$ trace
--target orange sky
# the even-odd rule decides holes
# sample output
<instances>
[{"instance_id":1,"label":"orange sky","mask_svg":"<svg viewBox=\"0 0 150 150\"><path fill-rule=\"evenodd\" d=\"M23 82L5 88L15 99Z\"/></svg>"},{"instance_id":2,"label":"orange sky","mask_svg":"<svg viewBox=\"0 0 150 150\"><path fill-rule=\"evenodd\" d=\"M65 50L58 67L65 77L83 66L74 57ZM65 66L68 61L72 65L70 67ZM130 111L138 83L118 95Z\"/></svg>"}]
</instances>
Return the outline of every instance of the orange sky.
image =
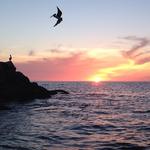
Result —
<instances>
[{"instance_id":1,"label":"orange sky","mask_svg":"<svg viewBox=\"0 0 150 150\"><path fill-rule=\"evenodd\" d=\"M22 71L33 80L66 81L125 81L150 81L150 54L148 50L149 40L145 38L133 37L125 37L124 40L128 40L130 45L127 50L113 49L109 48L105 48L101 49L101 48L90 49L82 48L77 50L72 48L68 49L62 47L57 49L47 50L43 53L39 53L31 52L29 56L25 56L19 57L15 56L14 60L16 65L18 69ZM134 43L130 43L131 40Z\"/></svg>"}]
</instances>

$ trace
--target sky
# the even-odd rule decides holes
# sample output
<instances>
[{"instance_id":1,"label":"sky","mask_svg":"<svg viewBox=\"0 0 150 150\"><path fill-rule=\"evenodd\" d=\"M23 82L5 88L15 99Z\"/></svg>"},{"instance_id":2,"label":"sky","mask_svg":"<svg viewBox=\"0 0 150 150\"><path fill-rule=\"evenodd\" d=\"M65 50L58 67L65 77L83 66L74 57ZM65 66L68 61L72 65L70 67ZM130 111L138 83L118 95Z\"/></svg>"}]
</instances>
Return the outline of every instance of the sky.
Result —
<instances>
[{"instance_id":1,"label":"sky","mask_svg":"<svg viewBox=\"0 0 150 150\"><path fill-rule=\"evenodd\" d=\"M0 0L0 61L8 61L9 55L11 54L13 58L12 60L18 70L22 72L32 80L37 81L150 81L150 27L150 1L148 0L42 0ZM53 26L56 22L56 18L50 18L50 16L57 12L57 6L63 11L63 20L59 25L54 28Z\"/></svg>"}]
</instances>

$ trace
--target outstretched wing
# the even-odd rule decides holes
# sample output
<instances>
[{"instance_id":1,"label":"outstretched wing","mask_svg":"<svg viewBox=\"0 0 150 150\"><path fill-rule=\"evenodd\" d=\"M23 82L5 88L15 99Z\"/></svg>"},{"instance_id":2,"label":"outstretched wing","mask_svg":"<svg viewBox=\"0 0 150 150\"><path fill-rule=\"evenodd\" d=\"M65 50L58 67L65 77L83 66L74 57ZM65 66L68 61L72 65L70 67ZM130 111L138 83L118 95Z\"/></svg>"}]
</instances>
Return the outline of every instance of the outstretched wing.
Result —
<instances>
[{"instance_id":1,"label":"outstretched wing","mask_svg":"<svg viewBox=\"0 0 150 150\"><path fill-rule=\"evenodd\" d=\"M57 6L57 17L60 18L62 14L62 12Z\"/></svg>"},{"instance_id":2,"label":"outstretched wing","mask_svg":"<svg viewBox=\"0 0 150 150\"><path fill-rule=\"evenodd\" d=\"M52 14L54 15L50 16L50 18L55 17L56 14Z\"/></svg>"},{"instance_id":3,"label":"outstretched wing","mask_svg":"<svg viewBox=\"0 0 150 150\"><path fill-rule=\"evenodd\" d=\"M58 19L55 25L54 26L54 27L58 25L62 20L63 19Z\"/></svg>"}]
</instances>

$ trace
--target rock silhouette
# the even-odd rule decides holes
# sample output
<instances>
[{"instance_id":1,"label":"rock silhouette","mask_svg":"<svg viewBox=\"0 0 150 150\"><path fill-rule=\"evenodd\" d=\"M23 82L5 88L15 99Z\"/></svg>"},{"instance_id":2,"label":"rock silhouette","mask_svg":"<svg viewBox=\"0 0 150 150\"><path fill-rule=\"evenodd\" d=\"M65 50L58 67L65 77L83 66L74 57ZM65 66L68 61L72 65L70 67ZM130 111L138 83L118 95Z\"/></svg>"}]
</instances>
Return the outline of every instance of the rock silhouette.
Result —
<instances>
[{"instance_id":1,"label":"rock silhouette","mask_svg":"<svg viewBox=\"0 0 150 150\"><path fill-rule=\"evenodd\" d=\"M30 80L22 73L18 71L16 71L16 68L12 61L7 61L9 62L0 62L0 102L4 102L16 100L22 101L25 100L40 99L49 98L53 95L57 94L58 93L67 94L69 93L63 90L55 90L49 91L43 87L38 85L36 82L30 82Z\"/></svg>"}]
</instances>

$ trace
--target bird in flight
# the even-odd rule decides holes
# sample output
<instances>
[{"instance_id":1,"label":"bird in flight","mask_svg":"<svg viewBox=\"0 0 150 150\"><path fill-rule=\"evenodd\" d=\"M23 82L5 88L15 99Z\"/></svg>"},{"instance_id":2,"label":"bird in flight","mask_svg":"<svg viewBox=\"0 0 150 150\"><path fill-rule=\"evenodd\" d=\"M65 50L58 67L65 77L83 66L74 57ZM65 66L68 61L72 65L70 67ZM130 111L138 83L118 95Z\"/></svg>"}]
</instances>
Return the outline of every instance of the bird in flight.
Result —
<instances>
[{"instance_id":1,"label":"bird in flight","mask_svg":"<svg viewBox=\"0 0 150 150\"><path fill-rule=\"evenodd\" d=\"M56 18L57 20L56 25L55 23L54 27L58 25L59 23L63 21L62 16L61 18L62 14L62 12L57 6L57 15L56 13L51 16L52 17Z\"/></svg>"}]
</instances>

